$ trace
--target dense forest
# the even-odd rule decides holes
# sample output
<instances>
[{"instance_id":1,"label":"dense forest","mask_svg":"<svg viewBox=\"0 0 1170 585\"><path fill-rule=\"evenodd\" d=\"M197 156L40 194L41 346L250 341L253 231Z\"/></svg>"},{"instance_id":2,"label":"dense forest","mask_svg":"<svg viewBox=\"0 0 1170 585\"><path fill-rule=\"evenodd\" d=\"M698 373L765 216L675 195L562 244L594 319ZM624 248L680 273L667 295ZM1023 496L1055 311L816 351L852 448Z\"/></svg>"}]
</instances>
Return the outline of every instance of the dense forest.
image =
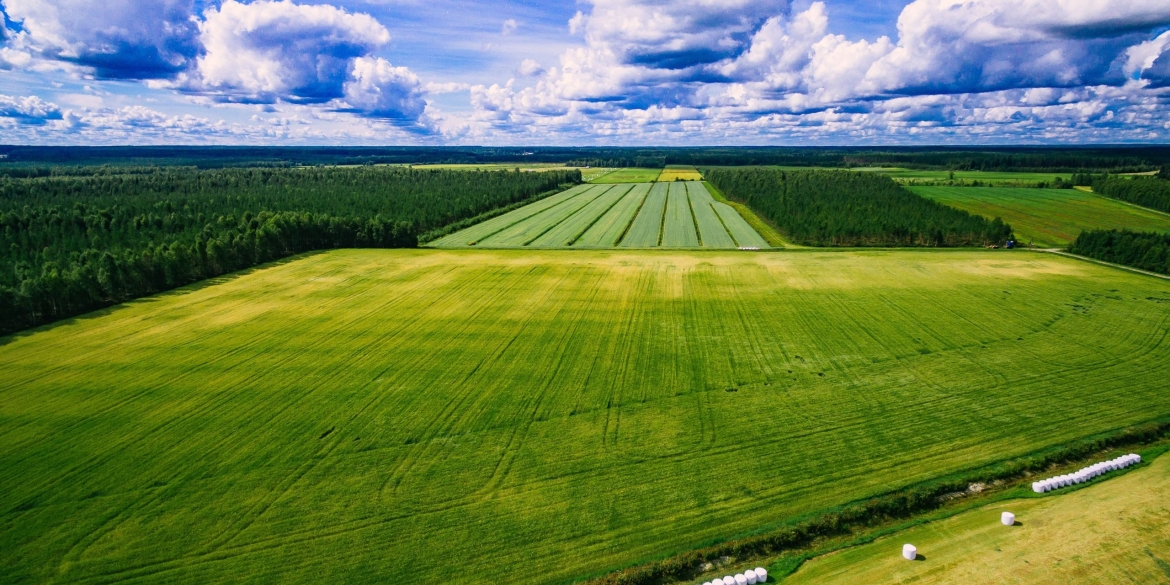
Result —
<instances>
[{"instance_id":1,"label":"dense forest","mask_svg":"<svg viewBox=\"0 0 1170 585\"><path fill-rule=\"evenodd\" d=\"M922 169L1051 172L1057 173L1150 172L1170 163L1170 146L1092 147L868 147L864 148L818 147L398 147L68 147L0 146L0 175L17 176L70 172L69 168L100 165L123 166L192 166L202 168L277 166L454 163L514 163L519 161L613 167L659 167L669 164L724 166L763 165L833 167L888 166Z\"/></svg>"},{"instance_id":2,"label":"dense forest","mask_svg":"<svg viewBox=\"0 0 1170 585\"><path fill-rule=\"evenodd\" d=\"M1165 274L1170 274L1170 235L1145 232L1139 233L1126 230L1095 230L1082 232L1069 247L1069 252L1100 260Z\"/></svg>"},{"instance_id":3,"label":"dense forest","mask_svg":"<svg viewBox=\"0 0 1170 585\"><path fill-rule=\"evenodd\" d=\"M1138 205L1167 212L1170 212L1170 181L1154 177L1125 178L1121 177L1110 176L1097 178L1092 182L1093 192Z\"/></svg>"},{"instance_id":4,"label":"dense forest","mask_svg":"<svg viewBox=\"0 0 1170 585\"><path fill-rule=\"evenodd\" d=\"M306 251L342 247L414 247L423 233L511 204L532 199L581 180L579 171L515 172L414 170L394 167L247 169L200 170L173 168L144 173L22 179L0 178L0 334L15 331Z\"/></svg>"},{"instance_id":5,"label":"dense forest","mask_svg":"<svg viewBox=\"0 0 1170 585\"><path fill-rule=\"evenodd\" d=\"M919 197L888 178L877 174L842 171L785 171L762 169L716 169L704 169L704 176L729 198L747 205L770 221L786 236L798 244L816 246L977 246L1003 243L1011 237L1012 229L998 218L993 221Z\"/></svg>"}]
</instances>

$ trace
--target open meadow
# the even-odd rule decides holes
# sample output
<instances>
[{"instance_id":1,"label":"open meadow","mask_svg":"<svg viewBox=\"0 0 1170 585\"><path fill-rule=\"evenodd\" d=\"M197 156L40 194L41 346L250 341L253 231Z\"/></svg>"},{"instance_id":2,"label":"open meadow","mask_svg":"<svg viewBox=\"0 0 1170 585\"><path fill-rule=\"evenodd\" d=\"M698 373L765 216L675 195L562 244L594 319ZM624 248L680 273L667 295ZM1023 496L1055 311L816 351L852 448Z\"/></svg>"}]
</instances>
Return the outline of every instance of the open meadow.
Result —
<instances>
[{"instance_id":1,"label":"open meadow","mask_svg":"<svg viewBox=\"0 0 1170 585\"><path fill-rule=\"evenodd\" d=\"M1170 409L1170 282L1039 252L973 251L776 252L464 250L341 250L306 255L0 339L0 574L5 582L339 582L561 583L725 539L777 528L797 517L916 482L1154 418Z\"/></svg>"},{"instance_id":2,"label":"open meadow","mask_svg":"<svg viewBox=\"0 0 1170 585\"><path fill-rule=\"evenodd\" d=\"M1093 193L1073 189L943 187L908 187L914 193L950 206L989 218L999 217L1012 226L1019 241L1024 244L1032 243L1040 247L1067 246L1082 231L1096 229L1124 229L1170 233L1170 214L1131 205Z\"/></svg>"},{"instance_id":3,"label":"open meadow","mask_svg":"<svg viewBox=\"0 0 1170 585\"><path fill-rule=\"evenodd\" d=\"M735 249L739 247L768 248L768 242L730 205L715 200L704 184L696 181L661 183L580 185L429 243L434 248L462 248L474 246L480 248L690 248Z\"/></svg>"},{"instance_id":4,"label":"open meadow","mask_svg":"<svg viewBox=\"0 0 1170 585\"><path fill-rule=\"evenodd\" d=\"M786 584L843 584L864 583L872 585L911 583L1021 584L1077 583L1083 585L1145 584L1170 582L1170 463L1170 456L1162 455L1145 468L1065 494L1000 502L898 533L861 546L811 560L782 582ZM904 541L917 545L922 561L908 562L898 554ZM1017 523L1010 527L1000 524L999 517L1004 510L1016 514Z\"/></svg>"}]
</instances>

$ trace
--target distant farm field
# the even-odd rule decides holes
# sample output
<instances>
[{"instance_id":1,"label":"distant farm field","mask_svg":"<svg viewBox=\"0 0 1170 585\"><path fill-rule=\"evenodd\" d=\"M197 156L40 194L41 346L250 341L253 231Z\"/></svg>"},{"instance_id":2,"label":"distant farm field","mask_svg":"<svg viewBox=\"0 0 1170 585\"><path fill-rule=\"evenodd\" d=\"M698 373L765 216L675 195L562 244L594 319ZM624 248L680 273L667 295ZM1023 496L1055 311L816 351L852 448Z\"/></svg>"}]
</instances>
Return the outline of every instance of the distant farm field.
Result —
<instances>
[{"instance_id":1,"label":"distant farm field","mask_svg":"<svg viewBox=\"0 0 1170 585\"><path fill-rule=\"evenodd\" d=\"M1074 583L1084 585L1148 584L1170 582L1170 491L1170 456L1162 456L1146 468L1066 494L1002 502L898 533L890 537L810 561L782 583L826 585L863 583L873 585L910 583L1021 584ZM914 543L923 556L921 562L907 562L899 555L902 543ZM1018 522L1009 528L998 521L1003 510L1015 513Z\"/></svg>"},{"instance_id":2,"label":"distant farm field","mask_svg":"<svg viewBox=\"0 0 1170 585\"><path fill-rule=\"evenodd\" d=\"M693 166L688 166L670 165L663 169L656 180L662 182L666 182L679 180L686 181L702 181L702 176Z\"/></svg>"},{"instance_id":3,"label":"distant farm field","mask_svg":"<svg viewBox=\"0 0 1170 585\"><path fill-rule=\"evenodd\" d=\"M343 250L302 257L229 278L135 302L0 341L0 572L5 582L382 583L561 583L720 540L775 528L795 517L925 479L1011 457L1170 413L1170 282L1052 255L1024 252L950 251L740 253L736 252L473 250Z\"/></svg>"},{"instance_id":4,"label":"distant farm field","mask_svg":"<svg viewBox=\"0 0 1170 585\"><path fill-rule=\"evenodd\" d=\"M600 176L591 180L592 183L601 184L652 182L656 180L661 173L661 169L635 168L620 168Z\"/></svg>"},{"instance_id":5,"label":"distant farm field","mask_svg":"<svg viewBox=\"0 0 1170 585\"><path fill-rule=\"evenodd\" d=\"M768 244L734 208L714 199L702 182L679 182L662 183L578 185L566 191L434 241L429 246L443 248L477 247L482 248L659 248L693 248L734 249L738 247L767 248Z\"/></svg>"},{"instance_id":6,"label":"distant farm field","mask_svg":"<svg viewBox=\"0 0 1170 585\"><path fill-rule=\"evenodd\" d=\"M958 187L909 187L913 192L947 205L990 218L999 217L1012 226L1019 241L1026 244L1030 242L1037 246L1064 246L1074 240L1081 231L1093 229L1124 229L1170 233L1170 215L1128 204L1095 194L1073 189L993 188Z\"/></svg>"}]
</instances>

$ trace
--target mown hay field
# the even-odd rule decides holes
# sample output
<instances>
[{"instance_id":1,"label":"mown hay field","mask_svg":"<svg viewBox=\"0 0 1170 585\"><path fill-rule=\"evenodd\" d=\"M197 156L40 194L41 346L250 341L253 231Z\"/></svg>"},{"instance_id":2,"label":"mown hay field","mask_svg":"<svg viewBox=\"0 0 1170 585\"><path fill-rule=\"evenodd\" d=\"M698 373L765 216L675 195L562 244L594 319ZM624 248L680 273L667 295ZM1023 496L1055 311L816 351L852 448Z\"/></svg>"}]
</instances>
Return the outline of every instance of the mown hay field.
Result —
<instances>
[{"instance_id":1,"label":"mown hay field","mask_svg":"<svg viewBox=\"0 0 1170 585\"><path fill-rule=\"evenodd\" d=\"M909 583L931 584L962 583L973 585L1075 583L1082 585L1152 584L1170 582L1170 466L1170 455L1155 459L1150 466L1067 494L1001 502L894 534L865 545L811 560L783 582L790 585L811 584L825 585L864 583L874 585ZM922 554L918 563L901 559L900 548L904 542L914 543ZM1016 514L1017 523L1009 528L998 521L1003 510Z\"/></svg>"},{"instance_id":2,"label":"mown hay field","mask_svg":"<svg viewBox=\"0 0 1170 585\"><path fill-rule=\"evenodd\" d=\"M631 183L578 185L566 191L431 242L428 246L440 248L478 247L483 248L657 248L693 248L734 249L740 247L767 248L768 244L735 209L714 199L703 182L676 182L645 184Z\"/></svg>"},{"instance_id":3,"label":"mown hay field","mask_svg":"<svg viewBox=\"0 0 1170 585\"><path fill-rule=\"evenodd\" d=\"M1170 233L1170 215L1128 204L1092 193L1070 189L945 187L909 187L916 194L962 210L989 218L1000 217L1013 228L1019 241L1043 247L1067 246L1081 231L1096 229L1124 229Z\"/></svg>"},{"instance_id":4,"label":"mown hay field","mask_svg":"<svg viewBox=\"0 0 1170 585\"><path fill-rule=\"evenodd\" d=\"M735 252L474 250L339 250L295 259L0 340L0 572L6 582L343 582L560 583L717 541L775 528L794 518L883 491L1157 417L1170 411L1170 282L1052 255L1024 252L952 251L739 253Z\"/></svg>"}]
</instances>

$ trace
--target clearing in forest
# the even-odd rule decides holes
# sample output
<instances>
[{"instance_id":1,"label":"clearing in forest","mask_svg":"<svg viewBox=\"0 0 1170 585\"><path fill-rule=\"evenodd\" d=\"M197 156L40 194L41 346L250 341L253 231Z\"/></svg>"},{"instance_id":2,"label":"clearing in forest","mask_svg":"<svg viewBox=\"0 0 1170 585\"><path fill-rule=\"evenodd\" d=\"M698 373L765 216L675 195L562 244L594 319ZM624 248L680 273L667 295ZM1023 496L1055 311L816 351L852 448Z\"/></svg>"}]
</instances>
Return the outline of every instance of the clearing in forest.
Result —
<instances>
[{"instance_id":1,"label":"clearing in forest","mask_svg":"<svg viewBox=\"0 0 1170 585\"><path fill-rule=\"evenodd\" d=\"M13 582L321 583L567 583L665 554L782 527L786 522L911 484L1045 449L1170 413L1169 282L1050 254L999 251L851 251L768 254L674 251L417 250L340 250L303 256L2 339L0 359L0 508L4 515L0 573Z\"/></svg>"},{"instance_id":2,"label":"clearing in forest","mask_svg":"<svg viewBox=\"0 0 1170 585\"><path fill-rule=\"evenodd\" d=\"M1089 192L1073 189L956 187L909 187L914 193L950 206L989 218L999 217L1012 226L1019 242L1042 247L1067 246L1082 231L1096 229L1124 229L1170 233L1170 215L1122 202Z\"/></svg>"},{"instance_id":3,"label":"clearing in forest","mask_svg":"<svg viewBox=\"0 0 1170 585\"><path fill-rule=\"evenodd\" d=\"M578 185L569 190L431 242L429 247L446 248L474 247L483 248L688 248L733 249L741 247L768 248L768 244L734 208L714 199L704 184L692 181L678 182L599 184Z\"/></svg>"}]
</instances>

